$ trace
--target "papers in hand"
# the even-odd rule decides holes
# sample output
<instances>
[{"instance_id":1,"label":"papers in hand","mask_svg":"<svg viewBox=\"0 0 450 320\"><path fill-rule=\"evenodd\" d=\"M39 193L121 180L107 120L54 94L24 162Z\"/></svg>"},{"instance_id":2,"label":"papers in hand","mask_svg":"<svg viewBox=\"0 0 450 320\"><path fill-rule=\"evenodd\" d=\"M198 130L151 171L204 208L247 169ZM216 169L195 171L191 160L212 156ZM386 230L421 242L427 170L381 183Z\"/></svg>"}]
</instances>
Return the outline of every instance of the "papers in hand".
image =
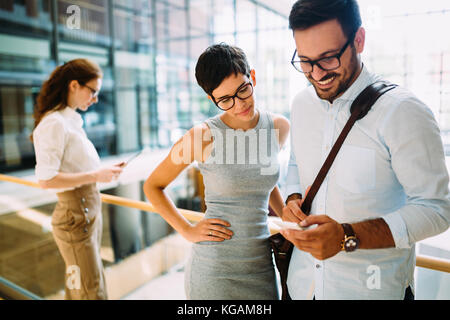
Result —
<instances>
[{"instance_id":1,"label":"papers in hand","mask_svg":"<svg viewBox=\"0 0 450 320\"><path fill-rule=\"evenodd\" d=\"M274 218L273 223L275 224L282 229L290 229L301 230L305 230L308 228L305 228L301 227L298 223L292 222L288 222L277 219L275 220Z\"/></svg>"}]
</instances>

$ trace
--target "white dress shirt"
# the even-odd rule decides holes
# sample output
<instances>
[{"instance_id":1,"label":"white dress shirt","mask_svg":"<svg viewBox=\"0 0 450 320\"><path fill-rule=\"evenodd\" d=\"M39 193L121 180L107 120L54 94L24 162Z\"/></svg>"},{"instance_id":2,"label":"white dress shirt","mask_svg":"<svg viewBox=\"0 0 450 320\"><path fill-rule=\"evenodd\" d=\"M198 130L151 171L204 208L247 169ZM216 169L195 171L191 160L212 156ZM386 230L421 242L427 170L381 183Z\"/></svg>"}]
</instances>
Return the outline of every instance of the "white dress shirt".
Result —
<instances>
[{"instance_id":1,"label":"white dress shirt","mask_svg":"<svg viewBox=\"0 0 450 320\"><path fill-rule=\"evenodd\" d=\"M82 127L83 123L82 117L73 108L67 107L65 109L52 112L44 117L33 132L33 137L36 159L36 165L35 172L38 180L49 180L56 176L59 172L68 173L77 173L93 171L100 167L100 159L94 146L87 136ZM57 191L63 191L61 188Z\"/></svg>"},{"instance_id":2,"label":"white dress shirt","mask_svg":"<svg viewBox=\"0 0 450 320\"><path fill-rule=\"evenodd\" d=\"M449 180L439 128L430 109L404 88L398 87L383 95L373 106L370 112L352 128L312 204L311 214L325 214L340 223L352 223L382 217L389 226L395 242L395 248L366 250L359 249L352 253L340 252L333 257L322 261L316 259L309 254L295 248L290 263L288 278L289 293L293 299L310 299L313 295L317 299L403 299L406 287L413 286L413 275L415 264L415 242L441 233L449 227L450 211ZM364 88L380 78L363 67L361 74L348 90L332 104L319 98L312 86L299 93L294 100L291 112L291 159L289 163L286 189L288 195L297 192L304 194L307 187L311 185L327 156L349 117L351 103Z\"/></svg>"}]
</instances>

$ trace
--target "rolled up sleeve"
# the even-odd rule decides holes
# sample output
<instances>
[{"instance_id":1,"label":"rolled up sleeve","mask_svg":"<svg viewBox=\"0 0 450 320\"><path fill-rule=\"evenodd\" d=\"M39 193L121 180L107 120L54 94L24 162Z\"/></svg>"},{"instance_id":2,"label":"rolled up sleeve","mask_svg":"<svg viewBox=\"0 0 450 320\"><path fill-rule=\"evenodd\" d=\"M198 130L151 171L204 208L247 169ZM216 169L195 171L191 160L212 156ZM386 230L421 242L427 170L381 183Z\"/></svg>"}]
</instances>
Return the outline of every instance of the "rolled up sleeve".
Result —
<instances>
[{"instance_id":1,"label":"rolled up sleeve","mask_svg":"<svg viewBox=\"0 0 450 320\"><path fill-rule=\"evenodd\" d=\"M383 217L390 228L397 248L407 248L417 242L429 237L434 236L447 230L450 223L450 210L449 179L440 131L431 111L417 99L410 99L400 104L396 109L392 111L384 130L384 138L391 154L392 167L398 180L404 189L406 196L405 205L397 210Z\"/></svg>"},{"instance_id":2,"label":"rolled up sleeve","mask_svg":"<svg viewBox=\"0 0 450 320\"><path fill-rule=\"evenodd\" d=\"M65 133L64 124L56 118L54 119L47 119L38 126L33 133L33 139L35 151L36 161L35 173L38 180L49 180L56 176L60 170L61 162L64 154L65 142Z\"/></svg>"},{"instance_id":3,"label":"rolled up sleeve","mask_svg":"<svg viewBox=\"0 0 450 320\"><path fill-rule=\"evenodd\" d=\"M395 248L409 248L412 246L409 242L409 238L405 223L401 216L397 211L393 213L389 214L382 217L390 229L392 235L395 243Z\"/></svg>"}]
</instances>

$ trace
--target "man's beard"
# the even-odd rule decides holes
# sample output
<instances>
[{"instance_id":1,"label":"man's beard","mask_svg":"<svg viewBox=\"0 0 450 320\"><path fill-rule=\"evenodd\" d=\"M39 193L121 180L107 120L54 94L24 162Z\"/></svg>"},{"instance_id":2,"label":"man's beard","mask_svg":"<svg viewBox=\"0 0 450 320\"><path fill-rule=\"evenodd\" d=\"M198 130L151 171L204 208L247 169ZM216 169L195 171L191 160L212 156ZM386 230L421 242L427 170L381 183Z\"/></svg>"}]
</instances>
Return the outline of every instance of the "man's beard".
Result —
<instances>
[{"instance_id":1,"label":"man's beard","mask_svg":"<svg viewBox=\"0 0 450 320\"><path fill-rule=\"evenodd\" d=\"M313 86L319 98L327 100L331 103L338 97L344 93L350 86L353 80L358 69L358 61L356 57L356 53L352 49L352 56L348 70L344 70L342 74L338 74L333 72L326 75L318 81L323 81L335 77L337 78L332 81L338 81L338 85L336 89L330 88L329 91L320 89L315 83L316 81L310 76L307 77L310 82Z\"/></svg>"}]
</instances>

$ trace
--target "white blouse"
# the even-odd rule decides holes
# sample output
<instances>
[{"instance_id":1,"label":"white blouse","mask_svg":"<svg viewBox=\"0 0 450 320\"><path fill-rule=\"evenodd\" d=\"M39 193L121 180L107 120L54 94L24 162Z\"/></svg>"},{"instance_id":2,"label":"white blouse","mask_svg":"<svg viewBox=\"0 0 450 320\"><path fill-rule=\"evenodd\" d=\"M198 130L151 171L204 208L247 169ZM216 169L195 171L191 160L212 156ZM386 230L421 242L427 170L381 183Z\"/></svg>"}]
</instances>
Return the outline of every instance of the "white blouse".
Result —
<instances>
[{"instance_id":1,"label":"white blouse","mask_svg":"<svg viewBox=\"0 0 450 320\"><path fill-rule=\"evenodd\" d=\"M52 112L44 117L33 132L33 137L36 159L36 165L35 172L38 180L49 180L56 176L59 172L68 173L78 173L96 170L100 167L100 159L94 146L87 136L82 127L83 123L82 117L73 108L67 107L65 109Z\"/></svg>"}]
</instances>

